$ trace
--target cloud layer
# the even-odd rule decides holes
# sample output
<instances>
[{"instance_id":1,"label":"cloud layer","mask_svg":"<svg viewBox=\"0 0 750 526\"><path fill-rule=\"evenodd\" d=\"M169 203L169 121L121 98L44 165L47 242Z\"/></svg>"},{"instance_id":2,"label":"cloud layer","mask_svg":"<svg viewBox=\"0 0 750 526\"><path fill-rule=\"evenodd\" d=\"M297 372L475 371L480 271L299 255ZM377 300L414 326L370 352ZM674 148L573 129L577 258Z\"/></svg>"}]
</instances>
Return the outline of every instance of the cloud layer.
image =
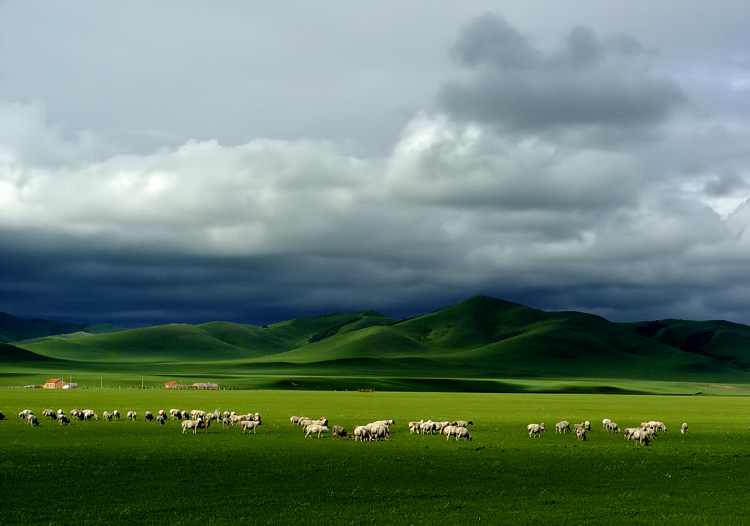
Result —
<instances>
[{"instance_id":1,"label":"cloud layer","mask_svg":"<svg viewBox=\"0 0 750 526\"><path fill-rule=\"evenodd\" d=\"M548 50L533 45L533 39L498 14L486 14L472 19L456 37L448 53L461 66L434 88L435 103L411 114L390 147L376 152L344 139L256 138L229 143L214 139L192 139L154 149L120 149L118 142L91 131L73 131L51 120L45 102L0 101L0 309L16 314L132 324L226 320L260 324L298 316L374 308L396 317L420 314L478 294L496 295L541 308L587 310L618 320L674 317L747 319L750 306L744 263L750 257L747 152L750 124L740 113L729 117L659 58L658 53L629 35L601 36L587 26L574 29ZM747 90L750 85L735 82L732 89Z\"/></svg>"}]
</instances>

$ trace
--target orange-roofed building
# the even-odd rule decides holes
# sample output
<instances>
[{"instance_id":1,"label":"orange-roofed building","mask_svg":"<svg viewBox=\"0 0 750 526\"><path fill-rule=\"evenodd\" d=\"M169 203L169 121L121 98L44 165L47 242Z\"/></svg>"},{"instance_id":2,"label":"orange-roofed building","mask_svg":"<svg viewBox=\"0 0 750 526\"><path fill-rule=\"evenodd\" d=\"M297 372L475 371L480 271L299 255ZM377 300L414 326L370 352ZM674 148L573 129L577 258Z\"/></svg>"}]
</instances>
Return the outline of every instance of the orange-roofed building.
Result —
<instances>
[{"instance_id":1,"label":"orange-roofed building","mask_svg":"<svg viewBox=\"0 0 750 526\"><path fill-rule=\"evenodd\" d=\"M179 382L175 381L170 381L165 384L165 388L170 389L177 389L181 387L181 385Z\"/></svg>"},{"instance_id":2,"label":"orange-roofed building","mask_svg":"<svg viewBox=\"0 0 750 526\"><path fill-rule=\"evenodd\" d=\"M67 384L64 380L60 379L49 379L43 386L43 388L48 389L60 389L64 388Z\"/></svg>"}]
</instances>

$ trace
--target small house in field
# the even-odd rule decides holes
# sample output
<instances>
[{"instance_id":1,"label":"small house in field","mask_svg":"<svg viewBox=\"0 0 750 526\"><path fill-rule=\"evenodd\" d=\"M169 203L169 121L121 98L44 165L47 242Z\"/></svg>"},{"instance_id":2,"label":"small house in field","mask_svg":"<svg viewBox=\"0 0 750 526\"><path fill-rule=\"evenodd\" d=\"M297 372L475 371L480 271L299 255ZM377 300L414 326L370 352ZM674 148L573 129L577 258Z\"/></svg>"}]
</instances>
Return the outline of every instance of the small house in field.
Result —
<instances>
[{"instance_id":1,"label":"small house in field","mask_svg":"<svg viewBox=\"0 0 750 526\"><path fill-rule=\"evenodd\" d=\"M43 386L43 388L48 389L63 389L68 384L62 379L49 379Z\"/></svg>"},{"instance_id":2,"label":"small house in field","mask_svg":"<svg viewBox=\"0 0 750 526\"><path fill-rule=\"evenodd\" d=\"M183 387L179 382L175 381L170 381L166 382L165 387L167 389L179 389Z\"/></svg>"},{"instance_id":3,"label":"small house in field","mask_svg":"<svg viewBox=\"0 0 750 526\"><path fill-rule=\"evenodd\" d=\"M218 390L219 388L218 384L216 383L211 382L197 383L197 382L191 385L192 389L205 390Z\"/></svg>"}]
</instances>

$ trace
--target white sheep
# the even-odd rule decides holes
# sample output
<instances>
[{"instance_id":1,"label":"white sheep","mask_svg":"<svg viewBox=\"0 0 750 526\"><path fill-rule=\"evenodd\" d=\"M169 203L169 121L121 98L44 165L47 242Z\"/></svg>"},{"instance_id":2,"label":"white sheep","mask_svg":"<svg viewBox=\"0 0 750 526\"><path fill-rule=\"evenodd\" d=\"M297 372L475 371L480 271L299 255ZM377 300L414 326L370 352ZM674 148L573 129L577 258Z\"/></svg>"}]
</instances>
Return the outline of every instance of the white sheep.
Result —
<instances>
[{"instance_id":1,"label":"white sheep","mask_svg":"<svg viewBox=\"0 0 750 526\"><path fill-rule=\"evenodd\" d=\"M27 425L32 426L39 426L39 423L36 416L32 413L29 413L26 417L26 421Z\"/></svg>"},{"instance_id":2,"label":"white sheep","mask_svg":"<svg viewBox=\"0 0 750 526\"><path fill-rule=\"evenodd\" d=\"M305 437L307 437L313 434L317 434L317 437L320 438L322 433L326 432L330 429L326 426L318 424L314 424L307 426L306 430Z\"/></svg>"},{"instance_id":3,"label":"white sheep","mask_svg":"<svg viewBox=\"0 0 750 526\"><path fill-rule=\"evenodd\" d=\"M566 431L570 431L570 425L568 421L562 421L558 422L555 427L556 429L556 434L564 434L568 432Z\"/></svg>"},{"instance_id":4,"label":"white sheep","mask_svg":"<svg viewBox=\"0 0 750 526\"><path fill-rule=\"evenodd\" d=\"M370 432L370 440L375 441L379 439L389 440L389 431L387 426L380 424L367 424Z\"/></svg>"},{"instance_id":5,"label":"white sheep","mask_svg":"<svg viewBox=\"0 0 750 526\"><path fill-rule=\"evenodd\" d=\"M435 431L435 427L434 423L430 420L427 421L422 423L419 428L419 433L423 435L428 434L428 435L432 435Z\"/></svg>"},{"instance_id":6,"label":"white sheep","mask_svg":"<svg viewBox=\"0 0 750 526\"><path fill-rule=\"evenodd\" d=\"M579 441L585 441L586 439L586 431L585 427L580 427L576 429L576 434Z\"/></svg>"},{"instance_id":7,"label":"white sheep","mask_svg":"<svg viewBox=\"0 0 750 526\"><path fill-rule=\"evenodd\" d=\"M144 419L148 422L150 422L154 420L154 416L152 412L150 411L146 411L145 414Z\"/></svg>"},{"instance_id":8,"label":"white sheep","mask_svg":"<svg viewBox=\"0 0 750 526\"><path fill-rule=\"evenodd\" d=\"M194 434L196 433L202 420L200 419L193 420L187 419L189 420L183 420L181 425L182 429L182 433L185 434L189 428L192 430Z\"/></svg>"},{"instance_id":9,"label":"white sheep","mask_svg":"<svg viewBox=\"0 0 750 526\"><path fill-rule=\"evenodd\" d=\"M170 419L175 419L180 420L181 418L181 413L179 409L174 408L169 410L170 415Z\"/></svg>"},{"instance_id":10,"label":"white sheep","mask_svg":"<svg viewBox=\"0 0 750 526\"><path fill-rule=\"evenodd\" d=\"M247 420L249 421L244 421L240 424L243 430L243 434L244 434L248 431L252 431L255 435L256 433L256 428L260 423L257 421L251 420Z\"/></svg>"},{"instance_id":11,"label":"white sheep","mask_svg":"<svg viewBox=\"0 0 750 526\"><path fill-rule=\"evenodd\" d=\"M681 426L681 431L680 429L681 434L687 434L688 432L688 425L685 421Z\"/></svg>"},{"instance_id":12,"label":"white sheep","mask_svg":"<svg viewBox=\"0 0 750 526\"><path fill-rule=\"evenodd\" d=\"M44 409L42 412L44 419L48 419L55 420L57 419L56 413L51 409Z\"/></svg>"},{"instance_id":13,"label":"white sheep","mask_svg":"<svg viewBox=\"0 0 750 526\"><path fill-rule=\"evenodd\" d=\"M472 441L472 437L469 433L466 427L462 426L456 426L455 433L454 432L455 437L455 441L460 439L465 438L469 441Z\"/></svg>"},{"instance_id":14,"label":"white sheep","mask_svg":"<svg viewBox=\"0 0 750 526\"><path fill-rule=\"evenodd\" d=\"M353 433L355 437L355 441L362 441L369 440L370 436L369 429L365 426L355 426Z\"/></svg>"},{"instance_id":15,"label":"white sheep","mask_svg":"<svg viewBox=\"0 0 750 526\"><path fill-rule=\"evenodd\" d=\"M606 429L609 431L613 433L619 433L620 429L617 423L611 421L607 424Z\"/></svg>"},{"instance_id":16,"label":"white sheep","mask_svg":"<svg viewBox=\"0 0 750 526\"><path fill-rule=\"evenodd\" d=\"M112 412L112 416L113 420L119 420L121 415L120 414L119 410L116 410L116 409Z\"/></svg>"},{"instance_id":17,"label":"white sheep","mask_svg":"<svg viewBox=\"0 0 750 526\"><path fill-rule=\"evenodd\" d=\"M156 419L157 424L161 425L165 425L165 420L166 422L165 416L160 414L160 415L157 416Z\"/></svg>"},{"instance_id":18,"label":"white sheep","mask_svg":"<svg viewBox=\"0 0 750 526\"><path fill-rule=\"evenodd\" d=\"M449 425L444 427L442 433L446 436L446 440L449 440L451 436L455 436L457 428L458 427L453 425Z\"/></svg>"},{"instance_id":19,"label":"white sheep","mask_svg":"<svg viewBox=\"0 0 750 526\"><path fill-rule=\"evenodd\" d=\"M590 431L591 429L591 425L590 421L586 420L584 423L584 427L586 431Z\"/></svg>"},{"instance_id":20,"label":"white sheep","mask_svg":"<svg viewBox=\"0 0 750 526\"><path fill-rule=\"evenodd\" d=\"M602 429L604 429L606 430L609 423L611 423L611 420L607 418L606 418L602 420Z\"/></svg>"},{"instance_id":21,"label":"white sheep","mask_svg":"<svg viewBox=\"0 0 750 526\"><path fill-rule=\"evenodd\" d=\"M469 425L473 425L473 421L467 420L469 421L462 420L458 420L460 421L456 421L454 425L458 427L463 427L465 428L469 426Z\"/></svg>"},{"instance_id":22,"label":"white sheep","mask_svg":"<svg viewBox=\"0 0 750 526\"><path fill-rule=\"evenodd\" d=\"M421 420L419 421L411 421L408 423L410 434L414 435L415 431L418 435L421 424L425 421Z\"/></svg>"},{"instance_id":23,"label":"white sheep","mask_svg":"<svg viewBox=\"0 0 750 526\"><path fill-rule=\"evenodd\" d=\"M635 440L641 445L648 445L650 440L650 435L648 431L644 428L640 428L635 430L632 435L633 440Z\"/></svg>"},{"instance_id":24,"label":"white sheep","mask_svg":"<svg viewBox=\"0 0 750 526\"><path fill-rule=\"evenodd\" d=\"M129 410L126 417L132 421L136 421L137 415L137 413L136 412L131 410L130 412Z\"/></svg>"},{"instance_id":25,"label":"white sheep","mask_svg":"<svg viewBox=\"0 0 750 526\"><path fill-rule=\"evenodd\" d=\"M541 432L545 431L544 427L544 423L539 424L531 424L527 425L527 430L529 434L530 437L537 436L535 437L539 437L541 436Z\"/></svg>"}]
</instances>

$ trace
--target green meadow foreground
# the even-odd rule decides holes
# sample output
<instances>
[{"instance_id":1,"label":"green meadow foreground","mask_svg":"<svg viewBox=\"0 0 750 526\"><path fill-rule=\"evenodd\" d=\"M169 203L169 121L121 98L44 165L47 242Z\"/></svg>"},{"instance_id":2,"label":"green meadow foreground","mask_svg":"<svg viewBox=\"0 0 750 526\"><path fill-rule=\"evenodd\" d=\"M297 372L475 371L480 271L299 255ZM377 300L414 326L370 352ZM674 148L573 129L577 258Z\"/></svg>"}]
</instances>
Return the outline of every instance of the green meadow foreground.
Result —
<instances>
[{"instance_id":1,"label":"green meadow foreground","mask_svg":"<svg viewBox=\"0 0 750 526\"><path fill-rule=\"evenodd\" d=\"M628 395L242 391L205 392L114 389L68 391L0 390L0 409L8 419L0 423L0 490L3 496L2 524L372 524L466 524L471 523L558 524L744 524L750 509L747 496L750 491L750 399L743 396L636 396ZM169 408L261 412L264 421L255 435L214 424L204 433L182 435L179 421L168 421L164 427L142 421L143 412ZM365 442L308 438L288 422L291 415L321 417L348 428L378 419L394 418L390 442ZM62 427L50 420L33 429L19 420L16 413L29 407L41 418L42 409L76 409L138 411L138 420L76 422ZM408 420L471 419L473 441L448 441L442 436L409 435ZM669 430L645 448L601 429L601 419L609 418L624 428L652 419L664 421ZM554 423L563 420L593 423L586 443L554 433ZM529 438L525 424L544 421L548 430L539 438ZM682 421L690 423L689 435L678 433Z\"/></svg>"}]
</instances>

